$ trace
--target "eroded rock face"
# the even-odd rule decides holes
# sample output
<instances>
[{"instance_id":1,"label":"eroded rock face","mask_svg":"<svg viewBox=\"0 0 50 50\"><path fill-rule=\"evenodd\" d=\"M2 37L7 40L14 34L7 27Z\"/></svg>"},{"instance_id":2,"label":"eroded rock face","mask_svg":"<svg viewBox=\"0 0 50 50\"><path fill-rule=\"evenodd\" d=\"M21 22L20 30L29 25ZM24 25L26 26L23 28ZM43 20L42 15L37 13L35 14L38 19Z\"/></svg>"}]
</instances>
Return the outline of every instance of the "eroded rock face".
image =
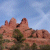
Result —
<instances>
[{"instance_id":1,"label":"eroded rock face","mask_svg":"<svg viewBox=\"0 0 50 50\"><path fill-rule=\"evenodd\" d=\"M50 39L50 35L48 31L43 29L44 30L34 30L29 28L28 26L28 22L26 18L23 18L20 24L18 23L16 23L16 19L12 18L8 24L8 21L6 19L5 24L6 25L2 25L1 28L0 33L2 33L5 29L5 31L10 33L10 30L17 29L19 29L21 31L25 38L29 37L32 33L32 37L41 38L43 38ZM33 30L33 34L32 32ZM1 30L2 30L2 31L1 32Z\"/></svg>"},{"instance_id":2,"label":"eroded rock face","mask_svg":"<svg viewBox=\"0 0 50 50\"><path fill-rule=\"evenodd\" d=\"M9 23L9 26L12 28L16 28L16 19L12 18Z\"/></svg>"},{"instance_id":3,"label":"eroded rock face","mask_svg":"<svg viewBox=\"0 0 50 50\"><path fill-rule=\"evenodd\" d=\"M9 26L7 19L5 22L5 26Z\"/></svg>"},{"instance_id":4,"label":"eroded rock face","mask_svg":"<svg viewBox=\"0 0 50 50\"><path fill-rule=\"evenodd\" d=\"M38 30L33 34L32 35L33 37L42 38L50 39L50 35L48 31L46 30Z\"/></svg>"},{"instance_id":5,"label":"eroded rock face","mask_svg":"<svg viewBox=\"0 0 50 50\"><path fill-rule=\"evenodd\" d=\"M43 45L50 45L50 40L48 39L36 38L26 38L25 42L27 42L31 47L33 43L36 43L38 46Z\"/></svg>"},{"instance_id":6,"label":"eroded rock face","mask_svg":"<svg viewBox=\"0 0 50 50\"><path fill-rule=\"evenodd\" d=\"M21 22L18 26L24 28L25 29L29 29L28 24L28 22L26 18L23 18Z\"/></svg>"},{"instance_id":7,"label":"eroded rock face","mask_svg":"<svg viewBox=\"0 0 50 50\"><path fill-rule=\"evenodd\" d=\"M41 45L45 44L43 45L49 44L50 46L50 35L48 31L46 30L34 30L29 28L28 26L28 22L26 18L23 18L20 24L18 23L16 23L16 19L12 18L8 24L8 21L6 19L5 24L6 25L2 25L0 30L0 34L3 34L3 39L7 39L12 41L13 40L15 39L12 37L13 33L14 28L15 29L19 29L24 36L24 38L26 38L25 42L29 43L30 45L30 46L34 43L36 43L37 45ZM31 38L28 36L32 35L32 37ZM10 47L11 42L9 45ZM4 43L4 45L5 45L5 44Z\"/></svg>"},{"instance_id":8,"label":"eroded rock face","mask_svg":"<svg viewBox=\"0 0 50 50\"><path fill-rule=\"evenodd\" d=\"M48 31L46 30L42 30L43 38L49 38L50 40L50 35Z\"/></svg>"},{"instance_id":9,"label":"eroded rock face","mask_svg":"<svg viewBox=\"0 0 50 50\"><path fill-rule=\"evenodd\" d=\"M28 25L28 22L26 18L23 18L21 22L21 24L25 24Z\"/></svg>"}]
</instances>

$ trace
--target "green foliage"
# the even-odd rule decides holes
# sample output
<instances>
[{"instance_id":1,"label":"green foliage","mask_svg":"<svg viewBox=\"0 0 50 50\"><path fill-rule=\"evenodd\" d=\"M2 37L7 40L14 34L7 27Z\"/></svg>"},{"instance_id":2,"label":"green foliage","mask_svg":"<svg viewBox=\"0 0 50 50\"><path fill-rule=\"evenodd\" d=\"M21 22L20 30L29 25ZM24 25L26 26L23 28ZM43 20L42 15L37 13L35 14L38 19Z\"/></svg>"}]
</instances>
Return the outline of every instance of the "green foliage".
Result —
<instances>
[{"instance_id":1,"label":"green foliage","mask_svg":"<svg viewBox=\"0 0 50 50\"><path fill-rule=\"evenodd\" d=\"M16 40L17 39L18 42L22 42L26 39L23 38L23 34L19 31L21 30L15 29L13 32L13 36Z\"/></svg>"},{"instance_id":2,"label":"green foliage","mask_svg":"<svg viewBox=\"0 0 50 50\"><path fill-rule=\"evenodd\" d=\"M9 49L11 50L30 50L31 49L29 45L28 45L26 42L23 46L22 43L18 43L18 42Z\"/></svg>"},{"instance_id":3,"label":"green foliage","mask_svg":"<svg viewBox=\"0 0 50 50\"><path fill-rule=\"evenodd\" d=\"M5 44L4 49L9 49L8 45Z\"/></svg>"},{"instance_id":4,"label":"green foliage","mask_svg":"<svg viewBox=\"0 0 50 50\"><path fill-rule=\"evenodd\" d=\"M36 30L32 31L32 35L33 34L37 31L34 31Z\"/></svg>"},{"instance_id":5,"label":"green foliage","mask_svg":"<svg viewBox=\"0 0 50 50\"><path fill-rule=\"evenodd\" d=\"M9 44L10 40L6 39L5 39L1 41L3 42L2 43L8 42Z\"/></svg>"},{"instance_id":6,"label":"green foliage","mask_svg":"<svg viewBox=\"0 0 50 50\"><path fill-rule=\"evenodd\" d=\"M3 50L2 42L2 38L3 38L1 33L0 35L0 50Z\"/></svg>"},{"instance_id":7,"label":"green foliage","mask_svg":"<svg viewBox=\"0 0 50 50\"><path fill-rule=\"evenodd\" d=\"M32 33L31 35L27 38L32 38Z\"/></svg>"},{"instance_id":8,"label":"green foliage","mask_svg":"<svg viewBox=\"0 0 50 50\"><path fill-rule=\"evenodd\" d=\"M1 44L0 46L0 50L3 50L3 46Z\"/></svg>"},{"instance_id":9,"label":"green foliage","mask_svg":"<svg viewBox=\"0 0 50 50\"><path fill-rule=\"evenodd\" d=\"M13 33L21 33L19 29L14 29Z\"/></svg>"},{"instance_id":10,"label":"green foliage","mask_svg":"<svg viewBox=\"0 0 50 50\"><path fill-rule=\"evenodd\" d=\"M1 33L0 36L0 45L2 45L2 38L3 38Z\"/></svg>"},{"instance_id":11,"label":"green foliage","mask_svg":"<svg viewBox=\"0 0 50 50\"><path fill-rule=\"evenodd\" d=\"M24 50L31 50L31 49L28 43L25 43L25 45Z\"/></svg>"},{"instance_id":12,"label":"green foliage","mask_svg":"<svg viewBox=\"0 0 50 50\"><path fill-rule=\"evenodd\" d=\"M22 46L22 44L21 43L17 43L11 47L10 50L21 50Z\"/></svg>"},{"instance_id":13,"label":"green foliage","mask_svg":"<svg viewBox=\"0 0 50 50\"><path fill-rule=\"evenodd\" d=\"M31 47L32 50L37 50L37 46L34 42L33 45Z\"/></svg>"},{"instance_id":14,"label":"green foliage","mask_svg":"<svg viewBox=\"0 0 50 50\"><path fill-rule=\"evenodd\" d=\"M0 40L0 45L2 45L2 40Z\"/></svg>"},{"instance_id":15,"label":"green foliage","mask_svg":"<svg viewBox=\"0 0 50 50\"><path fill-rule=\"evenodd\" d=\"M32 28L28 29L24 31L31 30L32 30Z\"/></svg>"},{"instance_id":16,"label":"green foliage","mask_svg":"<svg viewBox=\"0 0 50 50\"><path fill-rule=\"evenodd\" d=\"M40 48L40 50L50 50L50 45L41 45Z\"/></svg>"},{"instance_id":17,"label":"green foliage","mask_svg":"<svg viewBox=\"0 0 50 50\"><path fill-rule=\"evenodd\" d=\"M36 32L35 30L31 32L33 33L27 38L32 38L32 35L33 34ZM33 38L37 38L38 37L33 37Z\"/></svg>"},{"instance_id":18,"label":"green foliage","mask_svg":"<svg viewBox=\"0 0 50 50\"><path fill-rule=\"evenodd\" d=\"M1 33L0 35L0 39L2 39L3 38Z\"/></svg>"},{"instance_id":19,"label":"green foliage","mask_svg":"<svg viewBox=\"0 0 50 50\"><path fill-rule=\"evenodd\" d=\"M35 38L39 38L37 37L32 37Z\"/></svg>"}]
</instances>

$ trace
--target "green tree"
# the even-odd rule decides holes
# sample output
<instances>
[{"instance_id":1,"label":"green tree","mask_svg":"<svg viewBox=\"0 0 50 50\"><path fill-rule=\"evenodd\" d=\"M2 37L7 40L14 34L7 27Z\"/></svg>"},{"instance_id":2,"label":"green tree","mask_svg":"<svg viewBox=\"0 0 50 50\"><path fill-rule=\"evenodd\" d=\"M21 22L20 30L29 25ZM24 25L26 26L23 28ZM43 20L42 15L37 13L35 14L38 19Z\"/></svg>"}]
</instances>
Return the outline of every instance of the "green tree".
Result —
<instances>
[{"instance_id":1,"label":"green tree","mask_svg":"<svg viewBox=\"0 0 50 50\"><path fill-rule=\"evenodd\" d=\"M23 38L23 34L19 31L21 30L15 29L13 32L13 36L16 40L17 39L18 42L22 42L26 39Z\"/></svg>"},{"instance_id":2,"label":"green tree","mask_svg":"<svg viewBox=\"0 0 50 50\"><path fill-rule=\"evenodd\" d=\"M34 42L33 45L31 47L32 50L37 50L37 46Z\"/></svg>"},{"instance_id":3,"label":"green tree","mask_svg":"<svg viewBox=\"0 0 50 50\"><path fill-rule=\"evenodd\" d=\"M22 44L17 42L17 43L10 48L10 50L22 50L20 49L24 46Z\"/></svg>"},{"instance_id":4,"label":"green tree","mask_svg":"<svg viewBox=\"0 0 50 50\"><path fill-rule=\"evenodd\" d=\"M20 50L20 45L14 45L9 49L12 50Z\"/></svg>"},{"instance_id":5,"label":"green tree","mask_svg":"<svg viewBox=\"0 0 50 50\"><path fill-rule=\"evenodd\" d=\"M41 45L40 48L40 50L50 50L50 45Z\"/></svg>"},{"instance_id":6,"label":"green tree","mask_svg":"<svg viewBox=\"0 0 50 50\"><path fill-rule=\"evenodd\" d=\"M0 39L4 38L3 37L1 33L0 35Z\"/></svg>"},{"instance_id":7,"label":"green tree","mask_svg":"<svg viewBox=\"0 0 50 50\"><path fill-rule=\"evenodd\" d=\"M25 43L25 45L24 50L31 50L31 49L28 43Z\"/></svg>"},{"instance_id":8,"label":"green tree","mask_svg":"<svg viewBox=\"0 0 50 50\"><path fill-rule=\"evenodd\" d=\"M1 44L0 46L0 50L3 50L3 46Z\"/></svg>"},{"instance_id":9,"label":"green tree","mask_svg":"<svg viewBox=\"0 0 50 50\"><path fill-rule=\"evenodd\" d=\"M3 38L2 34L0 34L0 50L3 50L2 42L2 38Z\"/></svg>"}]
</instances>

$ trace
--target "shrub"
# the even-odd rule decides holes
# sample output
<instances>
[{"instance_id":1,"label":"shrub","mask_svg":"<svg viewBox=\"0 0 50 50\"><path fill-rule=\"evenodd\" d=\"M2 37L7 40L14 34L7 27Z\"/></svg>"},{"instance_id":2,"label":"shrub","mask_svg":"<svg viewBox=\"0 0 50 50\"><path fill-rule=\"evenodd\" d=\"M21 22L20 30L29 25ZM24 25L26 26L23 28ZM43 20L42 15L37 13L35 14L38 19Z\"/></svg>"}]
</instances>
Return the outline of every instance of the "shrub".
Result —
<instances>
[{"instance_id":1,"label":"shrub","mask_svg":"<svg viewBox=\"0 0 50 50\"><path fill-rule=\"evenodd\" d=\"M32 38L32 33L31 35L27 38Z\"/></svg>"},{"instance_id":2,"label":"shrub","mask_svg":"<svg viewBox=\"0 0 50 50\"><path fill-rule=\"evenodd\" d=\"M30 50L30 48L28 44L26 42L23 46L22 43L18 43L18 42L9 49L11 50Z\"/></svg>"},{"instance_id":3,"label":"shrub","mask_svg":"<svg viewBox=\"0 0 50 50\"><path fill-rule=\"evenodd\" d=\"M21 50L22 44L17 42L17 43L10 48L10 50Z\"/></svg>"},{"instance_id":4,"label":"shrub","mask_svg":"<svg viewBox=\"0 0 50 50\"><path fill-rule=\"evenodd\" d=\"M33 34L36 32L35 30L31 32L33 33L27 38L32 38L32 35ZM33 37L33 38L37 38L38 37Z\"/></svg>"},{"instance_id":5,"label":"shrub","mask_svg":"<svg viewBox=\"0 0 50 50\"><path fill-rule=\"evenodd\" d=\"M3 50L3 46L1 44L0 46L0 50Z\"/></svg>"},{"instance_id":6,"label":"shrub","mask_svg":"<svg viewBox=\"0 0 50 50\"><path fill-rule=\"evenodd\" d=\"M32 30L32 28L28 29L27 29L24 31L31 30Z\"/></svg>"},{"instance_id":7,"label":"shrub","mask_svg":"<svg viewBox=\"0 0 50 50\"><path fill-rule=\"evenodd\" d=\"M2 38L3 38L1 33L0 36L0 45L2 45Z\"/></svg>"},{"instance_id":8,"label":"shrub","mask_svg":"<svg viewBox=\"0 0 50 50\"><path fill-rule=\"evenodd\" d=\"M34 31L36 30L32 31L32 35L33 34L37 31Z\"/></svg>"},{"instance_id":9,"label":"shrub","mask_svg":"<svg viewBox=\"0 0 50 50\"><path fill-rule=\"evenodd\" d=\"M31 47L32 50L37 50L37 46L34 42L33 45Z\"/></svg>"},{"instance_id":10,"label":"shrub","mask_svg":"<svg viewBox=\"0 0 50 50\"><path fill-rule=\"evenodd\" d=\"M24 50L31 50L31 49L28 43L25 43L25 45Z\"/></svg>"},{"instance_id":11,"label":"shrub","mask_svg":"<svg viewBox=\"0 0 50 50\"><path fill-rule=\"evenodd\" d=\"M50 50L50 45L41 45L40 48L40 50Z\"/></svg>"},{"instance_id":12,"label":"shrub","mask_svg":"<svg viewBox=\"0 0 50 50\"><path fill-rule=\"evenodd\" d=\"M1 33L0 35L0 50L3 50L2 42L2 38L3 38Z\"/></svg>"},{"instance_id":13,"label":"shrub","mask_svg":"<svg viewBox=\"0 0 50 50\"><path fill-rule=\"evenodd\" d=\"M1 41L4 43L7 42L9 43L11 41L7 39L5 39Z\"/></svg>"},{"instance_id":14,"label":"shrub","mask_svg":"<svg viewBox=\"0 0 50 50\"><path fill-rule=\"evenodd\" d=\"M2 40L0 40L0 45L2 45Z\"/></svg>"},{"instance_id":15,"label":"shrub","mask_svg":"<svg viewBox=\"0 0 50 50\"><path fill-rule=\"evenodd\" d=\"M2 39L3 38L1 33L0 35L0 39Z\"/></svg>"},{"instance_id":16,"label":"shrub","mask_svg":"<svg viewBox=\"0 0 50 50\"><path fill-rule=\"evenodd\" d=\"M21 30L15 29L13 32L13 36L18 42L22 42L26 39L23 38L23 34L19 31Z\"/></svg>"},{"instance_id":17,"label":"shrub","mask_svg":"<svg viewBox=\"0 0 50 50\"><path fill-rule=\"evenodd\" d=\"M32 37L35 38L39 38L37 37Z\"/></svg>"}]
</instances>

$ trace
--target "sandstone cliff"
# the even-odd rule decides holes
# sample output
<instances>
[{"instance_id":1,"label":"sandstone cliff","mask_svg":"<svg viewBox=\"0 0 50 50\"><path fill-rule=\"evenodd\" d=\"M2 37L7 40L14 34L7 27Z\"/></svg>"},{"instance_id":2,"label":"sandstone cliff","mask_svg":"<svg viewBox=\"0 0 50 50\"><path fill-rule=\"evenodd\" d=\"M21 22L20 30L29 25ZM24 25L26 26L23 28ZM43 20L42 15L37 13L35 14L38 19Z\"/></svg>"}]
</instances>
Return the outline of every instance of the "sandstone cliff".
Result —
<instances>
[{"instance_id":1,"label":"sandstone cliff","mask_svg":"<svg viewBox=\"0 0 50 50\"><path fill-rule=\"evenodd\" d=\"M13 40L15 39L12 37L13 31L15 29L19 29L22 33L26 39L25 43L26 42L29 43L31 46L34 42L35 43L38 45L46 44L44 45L49 44L50 46L50 35L48 31L43 29L41 30L34 30L30 28L29 28L27 19L25 18L22 19L21 23L17 23L16 19L14 18L12 18L8 24L8 21L6 19L5 24L6 25L2 25L0 30L0 34L3 34L3 39L8 39L12 41ZM31 36L31 37L30 38L30 36ZM44 43L43 44L43 42L44 42Z\"/></svg>"}]
</instances>

